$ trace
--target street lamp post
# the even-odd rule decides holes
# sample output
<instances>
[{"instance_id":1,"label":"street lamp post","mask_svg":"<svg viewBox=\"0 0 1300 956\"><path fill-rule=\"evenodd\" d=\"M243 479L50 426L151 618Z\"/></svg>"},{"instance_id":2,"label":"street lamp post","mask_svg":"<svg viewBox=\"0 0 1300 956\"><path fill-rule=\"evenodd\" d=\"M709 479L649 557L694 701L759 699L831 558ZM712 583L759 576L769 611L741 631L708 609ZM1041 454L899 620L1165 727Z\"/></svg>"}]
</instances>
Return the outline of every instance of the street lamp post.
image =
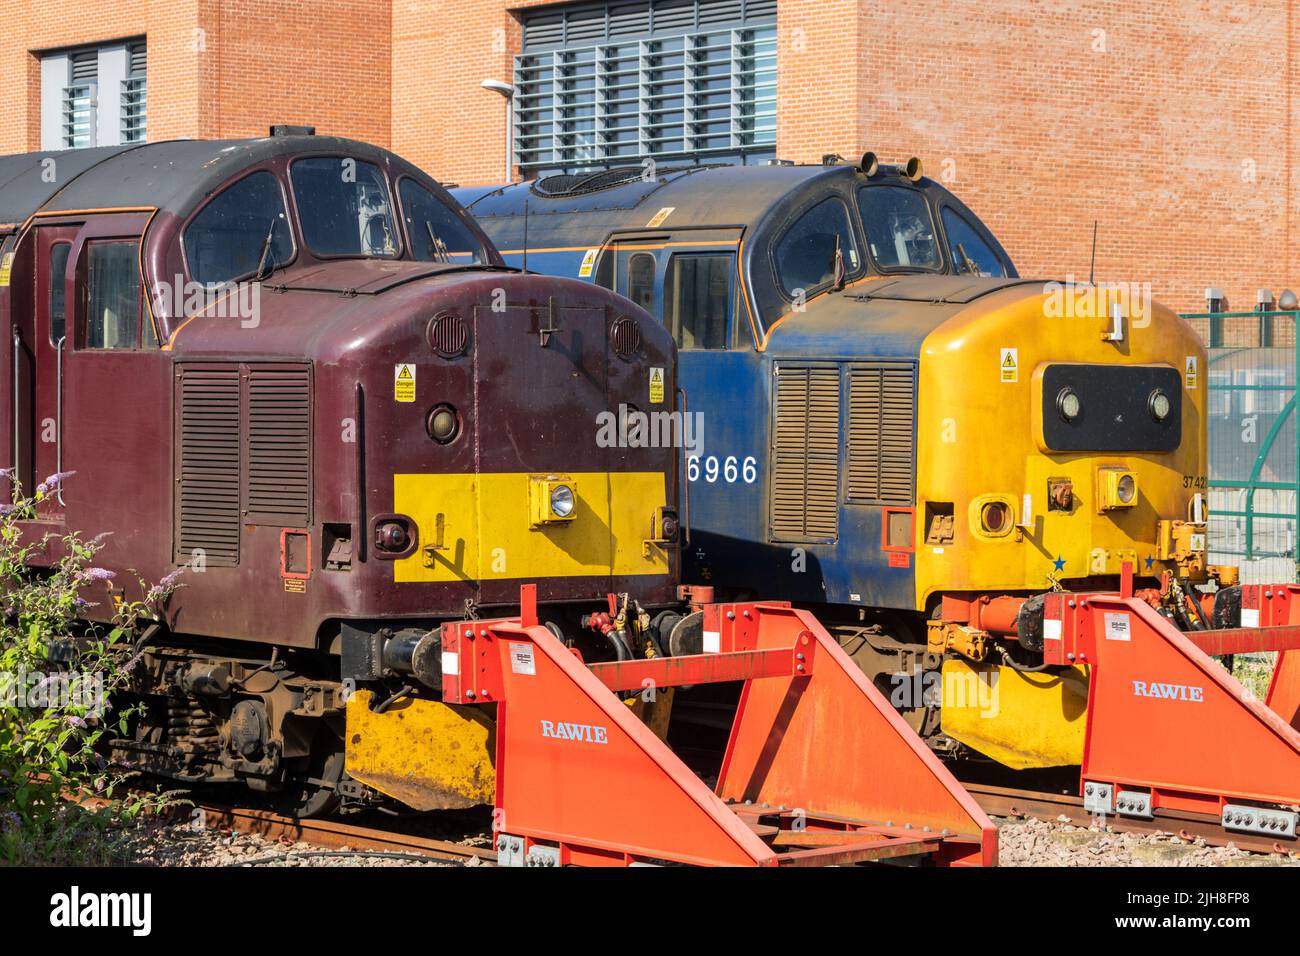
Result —
<instances>
[{"instance_id":1,"label":"street lamp post","mask_svg":"<svg viewBox=\"0 0 1300 956\"><path fill-rule=\"evenodd\" d=\"M513 100L516 90L515 86L502 81L490 79L484 79L480 84L482 88L498 93L505 99L506 107L505 140L505 183L513 182L513 168L514 164L513 149Z\"/></svg>"}]
</instances>

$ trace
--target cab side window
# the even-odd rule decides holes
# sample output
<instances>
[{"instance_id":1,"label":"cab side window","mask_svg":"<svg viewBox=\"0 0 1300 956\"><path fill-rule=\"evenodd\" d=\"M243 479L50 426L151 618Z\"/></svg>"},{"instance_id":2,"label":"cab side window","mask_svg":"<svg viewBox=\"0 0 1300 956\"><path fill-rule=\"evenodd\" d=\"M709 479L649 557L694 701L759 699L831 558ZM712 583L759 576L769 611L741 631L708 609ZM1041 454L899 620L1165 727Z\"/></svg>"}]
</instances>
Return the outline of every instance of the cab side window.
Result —
<instances>
[{"instance_id":1,"label":"cab side window","mask_svg":"<svg viewBox=\"0 0 1300 956\"><path fill-rule=\"evenodd\" d=\"M49 279L49 302L48 306L50 337L51 344L56 346L65 335L66 321L66 270L71 247L71 243L61 242L52 246L50 250Z\"/></svg>"},{"instance_id":2,"label":"cab side window","mask_svg":"<svg viewBox=\"0 0 1300 956\"><path fill-rule=\"evenodd\" d=\"M775 248L775 263L780 284L786 293L792 296L810 293L832 281L835 275L838 249L846 275L857 273L859 265L859 255L847 206L837 196L822 201L805 212L784 234Z\"/></svg>"},{"instance_id":3,"label":"cab side window","mask_svg":"<svg viewBox=\"0 0 1300 956\"><path fill-rule=\"evenodd\" d=\"M88 349L132 349L139 347L140 305L139 247L137 241L95 241L87 244L87 304L84 345Z\"/></svg>"},{"instance_id":4,"label":"cab side window","mask_svg":"<svg viewBox=\"0 0 1300 956\"><path fill-rule=\"evenodd\" d=\"M286 214L283 196L278 180L271 172L259 171L240 179L211 200L186 227L183 244L191 279L206 285L222 284L254 275L261 268L268 271L285 264L293 257L293 244Z\"/></svg>"},{"instance_id":5,"label":"cab side window","mask_svg":"<svg viewBox=\"0 0 1300 956\"><path fill-rule=\"evenodd\" d=\"M1007 273L1005 265L966 219L948 207L944 207L941 214L955 274L975 274L994 277L1005 277Z\"/></svg>"},{"instance_id":6,"label":"cab side window","mask_svg":"<svg viewBox=\"0 0 1300 956\"><path fill-rule=\"evenodd\" d=\"M679 349L724 349L728 347L728 330L730 314L733 259L731 255L673 255L664 284L664 320Z\"/></svg>"},{"instance_id":7,"label":"cab side window","mask_svg":"<svg viewBox=\"0 0 1300 956\"><path fill-rule=\"evenodd\" d=\"M627 261L627 272L626 297L652 314L656 313L654 292L656 264L654 254L639 252L631 255Z\"/></svg>"}]
</instances>

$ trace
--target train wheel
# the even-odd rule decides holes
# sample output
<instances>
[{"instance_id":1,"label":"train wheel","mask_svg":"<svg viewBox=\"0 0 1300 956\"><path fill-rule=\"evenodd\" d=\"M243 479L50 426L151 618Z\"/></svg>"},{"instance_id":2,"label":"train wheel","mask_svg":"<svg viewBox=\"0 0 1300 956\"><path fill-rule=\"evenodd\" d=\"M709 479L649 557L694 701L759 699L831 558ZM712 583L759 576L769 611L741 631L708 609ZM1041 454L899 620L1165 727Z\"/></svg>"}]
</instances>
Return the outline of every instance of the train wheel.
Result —
<instances>
[{"instance_id":1,"label":"train wheel","mask_svg":"<svg viewBox=\"0 0 1300 956\"><path fill-rule=\"evenodd\" d=\"M276 811L297 818L309 818L327 815L338 807L341 800L334 787L342 780L345 761L345 754L341 742L332 733L322 732L318 736L307 768L282 790L266 795Z\"/></svg>"}]
</instances>

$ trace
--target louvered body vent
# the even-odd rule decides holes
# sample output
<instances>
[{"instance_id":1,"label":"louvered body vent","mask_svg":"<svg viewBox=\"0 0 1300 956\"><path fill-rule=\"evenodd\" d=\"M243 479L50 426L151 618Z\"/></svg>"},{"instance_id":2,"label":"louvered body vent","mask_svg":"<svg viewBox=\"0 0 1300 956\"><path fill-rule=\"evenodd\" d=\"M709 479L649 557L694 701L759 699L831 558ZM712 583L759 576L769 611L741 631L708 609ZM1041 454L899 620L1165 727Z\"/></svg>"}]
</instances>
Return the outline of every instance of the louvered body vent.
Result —
<instances>
[{"instance_id":1,"label":"louvered body vent","mask_svg":"<svg viewBox=\"0 0 1300 956\"><path fill-rule=\"evenodd\" d=\"M308 365L233 364L229 365L182 365L176 371L176 454L177 482L174 547L176 563L188 563L201 550L208 565L230 566L239 564L241 527L248 523L300 528L310 525L312 493L311 426L311 373Z\"/></svg>"},{"instance_id":2,"label":"louvered body vent","mask_svg":"<svg viewBox=\"0 0 1300 956\"><path fill-rule=\"evenodd\" d=\"M770 490L770 525L773 538L780 540L817 540L834 538L838 532L840 373L838 367L803 367L782 365L776 367L773 424L772 474Z\"/></svg>"},{"instance_id":3,"label":"louvered body vent","mask_svg":"<svg viewBox=\"0 0 1300 956\"><path fill-rule=\"evenodd\" d=\"M311 436L310 373L306 366L280 367L262 367L248 366L247 389L248 424L246 505L248 523L302 528L309 523L311 500Z\"/></svg>"},{"instance_id":4,"label":"louvered body vent","mask_svg":"<svg viewBox=\"0 0 1300 956\"><path fill-rule=\"evenodd\" d=\"M240 463L241 381L238 366L222 367L192 367L178 370L176 383L178 480L175 510L175 561L180 564L189 563L201 552L203 561L210 565L234 565L238 563L240 538Z\"/></svg>"},{"instance_id":5,"label":"louvered body vent","mask_svg":"<svg viewBox=\"0 0 1300 956\"><path fill-rule=\"evenodd\" d=\"M874 363L851 366L849 372L849 396L847 481L848 499L853 502L895 506L910 506L914 499L915 469L915 369L910 363Z\"/></svg>"}]
</instances>

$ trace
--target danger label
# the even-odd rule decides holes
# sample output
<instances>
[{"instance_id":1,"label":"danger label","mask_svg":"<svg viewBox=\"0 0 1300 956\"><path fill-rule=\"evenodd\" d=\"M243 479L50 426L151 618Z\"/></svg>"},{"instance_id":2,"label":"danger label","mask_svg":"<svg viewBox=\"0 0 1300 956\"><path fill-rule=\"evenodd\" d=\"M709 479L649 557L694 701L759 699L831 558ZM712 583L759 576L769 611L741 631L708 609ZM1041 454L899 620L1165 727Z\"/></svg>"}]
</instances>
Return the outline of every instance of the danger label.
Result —
<instances>
[{"instance_id":1,"label":"danger label","mask_svg":"<svg viewBox=\"0 0 1300 956\"><path fill-rule=\"evenodd\" d=\"M664 369L661 367L652 367L650 370L649 389L649 401L653 404L658 404L663 403L665 387L664 382Z\"/></svg>"},{"instance_id":2,"label":"danger label","mask_svg":"<svg viewBox=\"0 0 1300 956\"><path fill-rule=\"evenodd\" d=\"M582 259L578 275L582 278L587 278L592 275L595 263L598 253L598 249L589 249L585 253Z\"/></svg>"},{"instance_id":3,"label":"danger label","mask_svg":"<svg viewBox=\"0 0 1300 956\"><path fill-rule=\"evenodd\" d=\"M675 209L675 207L662 207L648 222L646 228L654 228L660 226L671 214Z\"/></svg>"},{"instance_id":4,"label":"danger label","mask_svg":"<svg viewBox=\"0 0 1300 956\"><path fill-rule=\"evenodd\" d=\"M1118 641L1130 641L1130 619L1128 614L1122 613L1105 613L1104 618L1104 630L1106 639Z\"/></svg>"},{"instance_id":5,"label":"danger label","mask_svg":"<svg viewBox=\"0 0 1300 956\"><path fill-rule=\"evenodd\" d=\"M536 674L536 670L533 646L531 644L510 642L509 649L512 673L532 676Z\"/></svg>"},{"instance_id":6,"label":"danger label","mask_svg":"<svg viewBox=\"0 0 1300 956\"><path fill-rule=\"evenodd\" d=\"M307 583L305 579L299 578L283 578L283 587L284 591L292 593L305 593Z\"/></svg>"},{"instance_id":7,"label":"danger label","mask_svg":"<svg viewBox=\"0 0 1300 956\"><path fill-rule=\"evenodd\" d=\"M394 381L394 397L396 402L403 403L413 403L416 399L416 369L414 365L409 363L400 363L395 366Z\"/></svg>"},{"instance_id":8,"label":"danger label","mask_svg":"<svg viewBox=\"0 0 1300 956\"><path fill-rule=\"evenodd\" d=\"M1185 385L1188 390L1195 390L1197 387L1198 369L1198 361L1196 356L1187 356L1185 364Z\"/></svg>"},{"instance_id":9,"label":"danger label","mask_svg":"<svg viewBox=\"0 0 1300 956\"><path fill-rule=\"evenodd\" d=\"M1000 381L1004 383L1018 383L1018 348L1002 348L1000 354Z\"/></svg>"},{"instance_id":10,"label":"danger label","mask_svg":"<svg viewBox=\"0 0 1300 956\"><path fill-rule=\"evenodd\" d=\"M9 286L11 277L12 265L14 259L15 253L11 252L3 255L0 259L0 287Z\"/></svg>"}]
</instances>

